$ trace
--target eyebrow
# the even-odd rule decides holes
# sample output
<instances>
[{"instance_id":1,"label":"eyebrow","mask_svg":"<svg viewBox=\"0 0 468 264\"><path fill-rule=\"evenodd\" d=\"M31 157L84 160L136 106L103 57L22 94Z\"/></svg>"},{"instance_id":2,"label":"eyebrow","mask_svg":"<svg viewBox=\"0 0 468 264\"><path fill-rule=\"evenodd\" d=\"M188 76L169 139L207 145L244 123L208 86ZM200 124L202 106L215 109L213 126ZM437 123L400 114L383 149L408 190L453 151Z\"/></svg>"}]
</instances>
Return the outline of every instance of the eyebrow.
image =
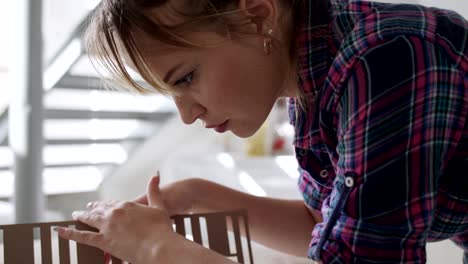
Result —
<instances>
[{"instance_id":1,"label":"eyebrow","mask_svg":"<svg viewBox=\"0 0 468 264\"><path fill-rule=\"evenodd\" d=\"M167 72L163 80L165 83L169 83L168 82L174 74L183 64L184 63L180 63L174 67Z\"/></svg>"}]
</instances>

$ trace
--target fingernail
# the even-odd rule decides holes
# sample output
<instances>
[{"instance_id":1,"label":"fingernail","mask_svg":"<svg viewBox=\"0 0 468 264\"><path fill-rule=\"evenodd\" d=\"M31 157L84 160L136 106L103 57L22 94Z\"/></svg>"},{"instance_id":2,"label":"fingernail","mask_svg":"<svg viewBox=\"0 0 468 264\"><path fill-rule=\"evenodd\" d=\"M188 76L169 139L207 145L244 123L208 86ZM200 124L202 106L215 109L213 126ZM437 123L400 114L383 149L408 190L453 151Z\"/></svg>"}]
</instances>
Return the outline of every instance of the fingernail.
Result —
<instances>
[{"instance_id":1,"label":"fingernail","mask_svg":"<svg viewBox=\"0 0 468 264\"><path fill-rule=\"evenodd\" d=\"M75 210L72 214L72 218L76 220L76 218L78 214L77 210L76 212Z\"/></svg>"},{"instance_id":2,"label":"fingernail","mask_svg":"<svg viewBox=\"0 0 468 264\"><path fill-rule=\"evenodd\" d=\"M94 202L89 202L89 204L88 202L86 207L89 208L93 206Z\"/></svg>"},{"instance_id":3,"label":"fingernail","mask_svg":"<svg viewBox=\"0 0 468 264\"><path fill-rule=\"evenodd\" d=\"M158 175L154 176L153 175L152 181L155 182L159 180L160 176Z\"/></svg>"},{"instance_id":4,"label":"fingernail","mask_svg":"<svg viewBox=\"0 0 468 264\"><path fill-rule=\"evenodd\" d=\"M154 187L156 185L157 181L157 176L153 176L151 179L150 183L152 187L153 186Z\"/></svg>"}]
</instances>

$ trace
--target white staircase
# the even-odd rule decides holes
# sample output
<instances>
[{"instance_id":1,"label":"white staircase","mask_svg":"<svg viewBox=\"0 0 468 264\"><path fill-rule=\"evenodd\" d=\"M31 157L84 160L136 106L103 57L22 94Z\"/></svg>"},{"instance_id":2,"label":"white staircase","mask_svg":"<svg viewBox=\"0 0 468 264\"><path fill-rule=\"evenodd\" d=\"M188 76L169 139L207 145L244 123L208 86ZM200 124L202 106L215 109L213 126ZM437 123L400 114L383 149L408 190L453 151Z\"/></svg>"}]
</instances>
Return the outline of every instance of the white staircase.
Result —
<instances>
[{"instance_id":1,"label":"white staircase","mask_svg":"<svg viewBox=\"0 0 468 264\"><path fill-rule=\"evenodd\" d=\"M82 44L82 33L87 20L86 11L80 10L73 12L81 14L76 27L64 26L57 31L63 35L59 38L49 29L45 28L45 57L47 61L44 74L44 115L43 190L47 197L49 208L68 213L67 208L75 204L79 207L84 207L80 203L97 197L96 191L103 180L124 163L136 148L161 128L169 117L173 116L176 111L175 106L171 100L160 95L140 96L127 93L106 90L84 51ZM14 188L13 162L14 156L8 145L8 106L3 112L0 108L0 201L8 201L12 196ZM59 19L53 18L54 23L45 23L45 27L61 27L58 23ZM52 7L56 1L52 0L45 4ZM77 7L81 7L80 1L73 1ZM59 39L62 44L58 44L51 39ZM51 13L51 9L46 7L44 12ZM55 50L51 52L51 45Z\"/></svg>"}]
</instances>

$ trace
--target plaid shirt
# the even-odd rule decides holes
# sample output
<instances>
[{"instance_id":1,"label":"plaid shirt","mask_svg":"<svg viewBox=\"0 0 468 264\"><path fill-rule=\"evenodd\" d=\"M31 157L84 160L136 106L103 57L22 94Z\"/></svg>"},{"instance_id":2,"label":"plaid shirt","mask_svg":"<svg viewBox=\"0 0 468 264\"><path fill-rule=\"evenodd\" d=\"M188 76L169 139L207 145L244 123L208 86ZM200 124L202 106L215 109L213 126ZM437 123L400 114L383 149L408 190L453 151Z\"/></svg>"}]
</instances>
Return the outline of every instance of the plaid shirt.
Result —
<instances>
[{"instance_id":1,"label":"plaid shirt","mask_svg":"<svg viewBox=\"0 0 468 264\"><path fill-rule=\"evenodd\" d=\"M450 239L465 250L465 263L468 263L468 79L468 22L455 12L416 5L390 4L356 1L333 0L328 6L329 13L323 25L312 21L318 13L309 0L297 42L299 65L299 85L306 99L317 101L304 108L299 105L298 99L291 97L289 109L291 122L296 131L294 143L300 171L299 186L307 206L322 215L324 221L314 227L308 255L311 259L327 263L426 263L425 243Z\"/></svg>"}]
</instances>

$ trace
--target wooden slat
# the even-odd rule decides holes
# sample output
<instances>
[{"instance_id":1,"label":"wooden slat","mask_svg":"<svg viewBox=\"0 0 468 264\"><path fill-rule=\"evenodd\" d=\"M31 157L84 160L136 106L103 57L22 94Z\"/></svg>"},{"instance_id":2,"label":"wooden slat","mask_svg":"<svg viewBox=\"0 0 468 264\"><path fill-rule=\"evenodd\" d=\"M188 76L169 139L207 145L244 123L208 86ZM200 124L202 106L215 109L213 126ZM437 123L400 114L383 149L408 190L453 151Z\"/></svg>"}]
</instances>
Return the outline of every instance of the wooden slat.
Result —
<instances>
[{"instance_id":1,"label":"wooden slat","mask_svg":"<svg viewBox=\"0 0 468 264\"><path fill-rule=\"evenodd\" d=\"M3 226L4 244L4 259L5 263L34 263L34 256L33 233L33 227L30 225L12 225L8 226Z\"/></svg>"},{"instance_id":2,"label":"wooden slat","mask_svg":"<svg viewBox=\"0 0 468 264\"><path fill-rule=\"evenodd\" d=\"M52 253L51 232L51 227L50 225L42 224L44 225L40 225L41 246L41 252L42 264L52 264Z\"/></svg>"},{"instance_id":3,"label":"wooden slat","mask_svg":"<svg viewBox=\"0 0 468 264\"><path fill-rule=\"evenodd\" d=\"M176 226L176 232L181 235L185 237L186 234L185 231L184 216L177 216L173 218Z\"/></svg>"},{"instance_id":4,"label":"wooden slat","mask_svg":"<svg viewBox=\"0 0 468 264\"><path fill-rule=\"evenodd\" d=\"M192 233L194 241L195 242L201 245L203 245L201 234L200 224L199 217L195 216L193 216L189 219L191 219L191 223Z\"/></svg>"},{"instance_id":5,"label":"wooden slat","mask_svg":"<svg viewBox=\"0 0 468 264\"><path fill-rule=\"evenodd\" d=\"M236 251L237 258L239 263L244 263L243 250L241 240L241 235L239 225L239 219L237 215L233 215L231 216L232 222L234 235L235 239Z\"/></svg>"},{"instance_id":6,"label":"wooden slat","mask_svg":"<svg viewBox=\"0 0 468 264\"><path fill-rule=\"evenodd\" d=\"M226 256L230 255L229 242L227 231L226 217L225 214L208 214L206 217L208 236L209 244L209 248L221 254Z\"/></svg>"},{"instance_id":7,"label":"wooden slat","mask_svg":"<svg viewBox=\"0 0 468 264\"><path fill-rule=\"evenodd\" d=\"M77 244L77 252L78 264L99 263L104 263L105 258L104 257L104 252L97 248L82 244L78 243ZM89 226L79 222L76 222L75 227L76 225L76 229L80 230L84 230L96 232L97 230Z\"/></svg>"},{"instance_id":8,"label":"wooden slat","mask_svg":"<svg viewBox=\"0 0 468 264\"><path fill-rule=\"evenodd\" d=\"M244 220L244 226L246 234L246 240L248 245L248 249L249 253L250 263L253 264L253 255L252 251L250 235L248 222L248 218L247 211L243 211L241 214Z\"/></svg>"},{"instance_id":9,"label":"wooden slat","mask_svg":"<svg viewBox=\"0 0 468 264\"><path fill-rule=\"evenodd\" d=\"M70 253L69 240L64 239L59 236L58 235L59 247L59 254L60 264L70 264ZM68 227L67 225L63 225L61 226Z\"/></svg>"}]
</instances>

